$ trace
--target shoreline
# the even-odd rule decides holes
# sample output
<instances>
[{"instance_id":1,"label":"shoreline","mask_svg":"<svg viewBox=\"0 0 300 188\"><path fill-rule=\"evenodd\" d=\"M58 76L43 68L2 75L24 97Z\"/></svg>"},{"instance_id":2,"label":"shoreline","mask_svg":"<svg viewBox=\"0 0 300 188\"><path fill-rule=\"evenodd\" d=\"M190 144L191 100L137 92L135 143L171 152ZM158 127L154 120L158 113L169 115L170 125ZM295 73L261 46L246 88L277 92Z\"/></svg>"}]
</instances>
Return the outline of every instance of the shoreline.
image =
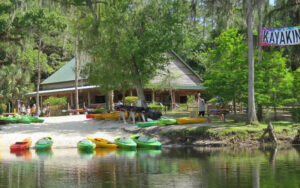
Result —
<instances>
[{"instance_id":1,"label":"shoreline","mask_svg":"<svg viewBox=\"0 0 300 188\"><path fill-rule=\"evenodd\" d=\"M242 129L238 131L234 130L227 131L226 134L222 135L219 133L222 128L220 124L208 123L200 124L178 125L174 125L158 127L154 127L140 128L132 124L124 124L118 121L111 121L86 119L85 115L75 115L71 116L43 117L45 123L19 124L11 124L0 126L0 148L8 148L13 143L21 140L27 137L31 137L33 145L39 139L46 136L51 136L54 140L53 148L68 148L77 147L77 142L88 135L92 137L101 137L113 142L116 136L129 136L132 134L142 134L155 137L166 147L187 147L191 146L210 147L226 147L230 146L241 147L260 147L263 145L268 145L272 146L273 144L268 142L268 140L258 141L258 136L263 134L262 129L257 131L250 131L245 134ZM279 145L292 145L291 141L295 135L293 134L286 134L284 131L284 134L278 134Z\"/></svg>"}]
</instances>

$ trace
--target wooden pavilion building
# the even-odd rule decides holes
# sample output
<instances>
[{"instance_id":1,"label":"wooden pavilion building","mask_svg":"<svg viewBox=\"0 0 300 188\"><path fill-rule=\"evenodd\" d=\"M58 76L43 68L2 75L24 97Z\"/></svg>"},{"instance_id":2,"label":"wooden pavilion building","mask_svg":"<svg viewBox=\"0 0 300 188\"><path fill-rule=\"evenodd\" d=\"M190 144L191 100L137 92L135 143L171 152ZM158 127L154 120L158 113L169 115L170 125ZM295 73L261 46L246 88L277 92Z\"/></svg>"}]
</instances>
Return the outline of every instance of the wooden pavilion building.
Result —
<instances>
[{"instance_id":1,"label":"wooden pavilion building","mask_svg":"<svg viewBox=\"0 0 300 188\"><path fill-rule=\"evenodd\" d=\"M169 53L170 60L164 71L159 71L157 75L149 82L153 84L160 84L164 79L164 75L171 75L170 85L172 85L172 92L174 100L171 101L170 91L152 90L154 89L145 88L144 90L146 101L150 103L151 101L159 102L165 105L169 106L173 103L187 103L187 96L191 95L195 95L200 92L203 92L203 86L201 86L201 77L174 52ZM41 102L52 96L57 97L66 97L70 106L75 107L75 58L74 58L46 79L41 83L40 98ZM90 85L85 78L79 77L78 89L79 97L79 102L80 108L85 107L93 108L99 106L105 106L107 98L104 94L100 92L100 86ZM113 102L123 99L122 93L118 91L113 91ZM125 92L125 96L137 96L136 89L131 89ZM29 98L36 97L36 92L26 94Z\"/></svg>"}]
</instances>

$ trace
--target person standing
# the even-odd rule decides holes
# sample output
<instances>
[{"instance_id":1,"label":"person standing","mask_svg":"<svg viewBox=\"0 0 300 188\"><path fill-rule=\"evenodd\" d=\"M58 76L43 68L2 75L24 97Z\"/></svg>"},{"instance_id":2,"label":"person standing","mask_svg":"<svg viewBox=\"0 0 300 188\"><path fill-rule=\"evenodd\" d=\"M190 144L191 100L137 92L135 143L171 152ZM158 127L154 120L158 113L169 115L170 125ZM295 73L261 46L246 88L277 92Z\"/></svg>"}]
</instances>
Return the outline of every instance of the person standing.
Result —
<instances>
[{"instance_id":1,"label":"person standing","mask_svg":"<svg viewBox=\"0 0 300 188\"><path fill-rule=\"evenodd\" d=\"M199 111L198 116L200 116L204 117L205 113L205 100L202 98L200 93L198 93L198 109Z\"/></svg>"},{"instance_id":2,"label":"person standing","mask_svg":"<svg viewBox=\"0 0 300 188\"><path fill-rule=\"evenodd\" d=\"M26 108L24 102L21 106L21 114L24 115L26 114Z\"/></svg>"},{"instance_id":3,"label":"person standing","mask_svg":"<svg viewBox=\"0 0 300 188\"><path fill-rule=\"evenodd\" d=\"M46 106L46 116L49 117L50 117L50 103L48 102Z\"/></svg>"},{"instance_id":4,"label":"person standing","mask_svg":"<svg viewBox=\"0 0 300 188\"><path fill-rule=\"evenodd\" d=\"M26 113L29 117L31 114L31 109L29 104L26 110Z\"/></svg>"},{"instance_id":5,"label":"person standing","mask_svg":"<svg viewBox=\"0 0 300 188\"><path fill-rule=\"evenodd\" d=\"M36 115L36 104L33 104L31 111L33 117L34 116Z\"/></svg>"}]
</instances>

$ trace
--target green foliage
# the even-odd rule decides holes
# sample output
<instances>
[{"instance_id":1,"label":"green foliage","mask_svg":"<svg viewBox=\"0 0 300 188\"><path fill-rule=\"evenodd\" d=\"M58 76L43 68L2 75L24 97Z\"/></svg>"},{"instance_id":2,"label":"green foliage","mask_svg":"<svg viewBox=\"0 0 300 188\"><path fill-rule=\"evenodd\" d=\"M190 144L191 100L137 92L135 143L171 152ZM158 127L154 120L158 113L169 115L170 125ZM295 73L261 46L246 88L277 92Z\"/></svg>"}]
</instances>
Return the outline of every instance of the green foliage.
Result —
<instances>
[{"instance_id":1,"label":"green foliage","mask_svg":"<svg viewBox=\"0 0 300 188\"><path fill-rule=\"evenodd\" d=\"M30 71L27 69L23 69L20 65L10 64L12 65L5 66L1 68L0 73L0 79L1 77L0 84L0 90L2 95L5 100L14 102L18 99L23 99L25 94L31 90L33 86L31 82L30 81Z\"/></svg>"},{"instance_id":2,"label":"green foliage","mask_svg":"<svg viewBox=\"0 0 300 188\"><path fill-rule=\"evenodd\" d=\"M286 67L286 63L288 62L288 59L282 55L282 51L275 51L263 52L262 59L261 63L257 63L255 69L256 69L255 86L256 92L255 94L257 103L267 106L278 106L287 104L295 101L292 96L293 82L294 78L289 68Z\"/></svg>"},{"instance_id":3,"label":"green foliage","mask_svg":"<svg viewBox=\"0 0 300 188\"><path fill-rule=\"evenodd\" d=\"M137 103L138 99L138 97L136 96L129 96L125 97L125 105L129 105Z\"/></svg>"},{"instance_id":4,"label":"green foliage","mask_svg":"<svg viewBox=\"0 0 300 188\"><path fill-rule=\"evenodd\" d=\"M5 113L7 109L7 105L5 104L0 104L0 114L1 114Z\"/></svg>"},{"instance_id":5,"label":"green foliage","mask_svg":"<svg viewBox=\"0 0 300 188\"><path fill-rule=\"evenodd\" d=\"M296 122L300 122L300 108L294 108L290 110L292 117L293 121Z\"/></svg>"},{"instance_id":6,"label":"green foliage","mask_svg":"<svg viewBox=\"0 0 300 188\"><path fill-rule=\"evenodd\" d=\"M167 106L155 104L151 104L147 106L156 112L161 112L167 108Z\"/></svg>"},{"instance_id":7,"label":"green foliage","mask_svg":"<svg viewBox=\"0 0 300 188\"><path fill-rule=\"evenodd\" d=\"M294 76L293 91L294 95L298 102L299 104L300 102L300 67L295 71L294 72Z\"/></svg>"},{"instance_id":8,"label":"green foliage","mask_svg":"<svg viewBox=\"0 0 300 188\"><path fill-rule=\"evenodd\" d=\"M187 104L189 104L190 105L195 103L196 102L195 97L196 96L190 95L188 96L187 97Z\"/></svg>"},{"instance_id":9,"label":"green foliage","mask_svg":"<svg viewBox=\"0 0 300 188\"><path fill-rule=\"evenodd\" d=\"M204 76L205 80L204 84L207 88L208 92L213 95L223 97L225 101L229 101L234 99L240 101L247 96L247 74L248 70L247 63L247 46L243 39L242 35L238 34L238 29L228 29L230 30L223 31L220 36L216 38L216 42L217 46L213 49L211 49L205 54L206 58L207 70L206 74Z\"/></svg>"},{"instance_id":10,"label":"green foliage","mask_svg":"<svg viewBox=\"0 0 300 188\"><path fill-rule=\"evenodd\" d=\"M122 0L111 3L109 2L103 5L102 14L102 21L100 24L91 17L87 17L85 23L97 24L97 30L99 34L95 36L94 28L87 24L86 33L89 36L86 42L87 48L95 60L89 64L89 81L93 84L101 85L104 90L129 88L138 83L145 83L154 76L157 70L162 68L168 60L165 54L179 44L182 38L181 25L185 18L187 9L187 2L178 0L172 1L171 0L137 1L130 0L128 1Z\"/></svg>"},{"instance_id":11,"label":"green foliage","mask_svg":"<svg viewBox=\"0 0 300 188\"><path fill-rule=\"evenodd\" d=\"M95 113L101 113L106 112L106 109L104 108L98 108L93 111Z\"/></svg>"},{"instance_id":12,"label":"green foliage","mask_svg":"<svg viewBox=\"0 0 300 188\"><path fill-rule=\"evenodd\" d=\"M50 97L44 101L43 104L45 106L46 106L48 102L50 102L48 103L52 106L61 105L66 105L67 103L67 98L65 97L60 97L62 98L56 97Z\"/></svg>"}]
</instances>

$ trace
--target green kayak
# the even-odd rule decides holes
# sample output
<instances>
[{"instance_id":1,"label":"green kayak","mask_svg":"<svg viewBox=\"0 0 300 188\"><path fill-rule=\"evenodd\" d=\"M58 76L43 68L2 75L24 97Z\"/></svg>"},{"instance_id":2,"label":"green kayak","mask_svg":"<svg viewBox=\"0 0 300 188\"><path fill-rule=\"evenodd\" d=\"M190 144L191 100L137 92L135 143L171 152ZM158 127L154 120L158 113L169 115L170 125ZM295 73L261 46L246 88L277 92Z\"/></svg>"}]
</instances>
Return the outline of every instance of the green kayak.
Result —
<instances>
[{"instance_id":1,"label":"green kayak","mask_svg":"<svg viewBox=\"0 0 300 188\"><path fill-rule=\"evenodd\" d=\"M115 139L115 143L117 144L119 148L126 149L136 149L137 145L132 139L123 137L122 138L120 137L116 137Z\"/></svg>"},{"instance_id":2,"label":"green kayak","mask_svg":"<svg viewBox=\"0 0 300 188\"><path fill-rule=\"evenodd\" d=\"M139 127L143 127L158 126L162 126L163 125L160 121L156 120L152 121L142 122L138 122L136 125Z\"/></svg>"},{"instance_id":3,"label":"green kayak","mask_svg":"<svg viewBox=\"0 0 300 188\"><path fill-rule=\"evenodd\" d=\"M176 119L168 118L164 118L157 120L160 121L161 124L170 125L172 125L177 124L177 120Z\"/></svg>"},{"instance_id":4,"label":"green kayak","mask_svg":"<svg viewBox=\"0 0 300 188\"><path fill-rule=\"evenodd\" d=\"M51 148L53 144L54 141L53 140L51 137L46 137L39 139L35 144L35 148L38 150L46 150Z\"/></svg>"},{"instance_id":5,"label":"green kayak","mask_svg":"<svg viewBox=\"0 0 300 188\"><path fill-rule=\"evenodd\" d=\"M83 139L81 140L77 143L78 149L83 150L88 150L86 151L94 150L96 148L96 144L93 142L87 139Z\"/></svg>"},{"instance_id":6,"label":"green kayak","mask_svg":"<svg viewBox=\"0 0 300 188\"><path fill-rule=\"evenodd\" d=\"M17 123L22 123L29 124L32 122L26 117L21 117L17 119Z\"/></svg>"},{"instance_id":7,"label":"green kayak","mask_svg":"<svg viewBox=\"0 0 300 188\"><path fill-rule=\"evenodd\" d=\"M9 116L4 119L10 123L17 123L17 119L13 117Z\"/></svg>"},{"instance_id":8,"label":"green kayak","mask_svg":"<svg viewBox=\"0 0 300 188\"><path fill-rule=\"evenodd\" d=\"M160 142L153 138L145 136L133 135L131 137L134 142L136 143L138 148L156 149L161 149L162 144Z\"/></svg>"},{"instance_id":9,"label":"green kayak","mask_svg":"<svg viewBox=\"0 0 300 188\"><path fill-rule=\"evenodd\" d=\"M43 123L44 121L44 120L37 117L31 116L27 116L28 119L33 123Z\"/></svg>"}]
</instances>

